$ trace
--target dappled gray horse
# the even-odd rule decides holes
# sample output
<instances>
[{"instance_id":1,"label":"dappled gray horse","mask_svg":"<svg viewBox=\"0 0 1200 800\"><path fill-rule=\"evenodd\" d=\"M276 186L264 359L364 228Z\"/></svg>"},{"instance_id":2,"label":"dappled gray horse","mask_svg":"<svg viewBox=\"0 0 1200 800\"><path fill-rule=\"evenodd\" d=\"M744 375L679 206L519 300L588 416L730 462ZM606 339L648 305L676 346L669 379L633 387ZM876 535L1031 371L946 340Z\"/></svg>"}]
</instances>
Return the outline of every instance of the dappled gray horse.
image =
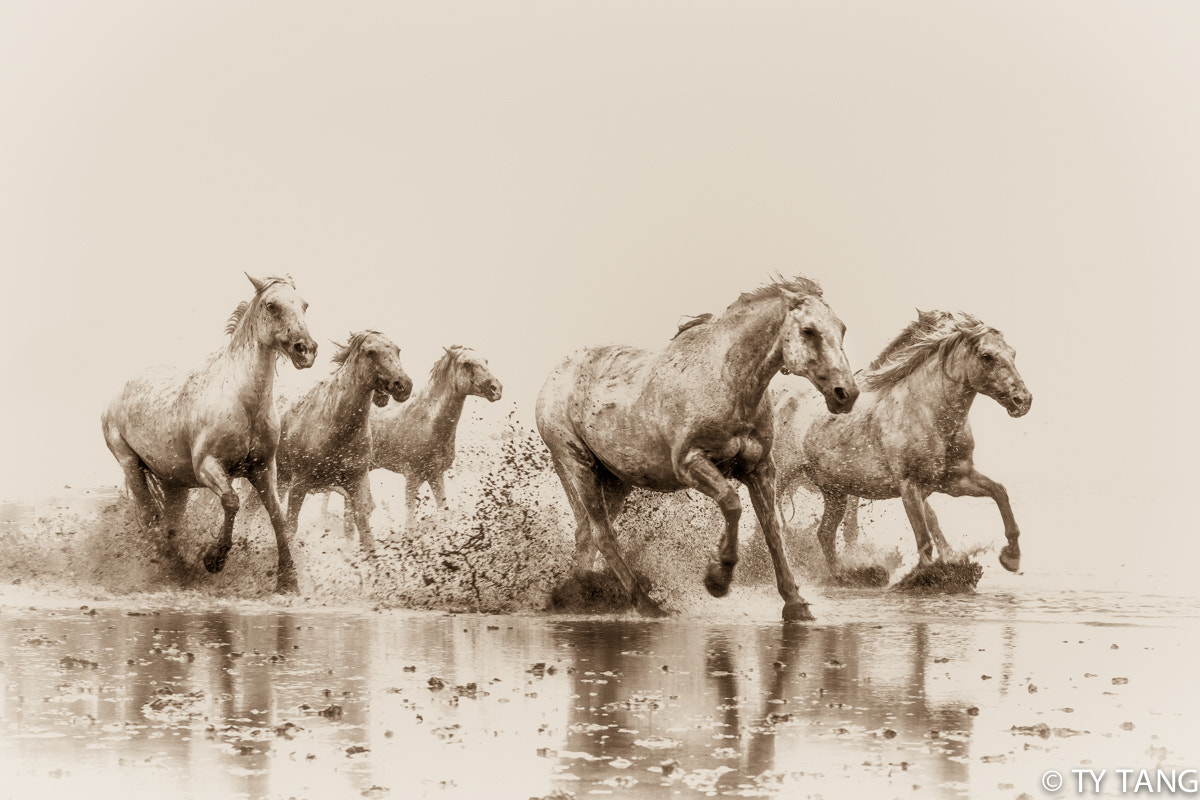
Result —
<instances>
[{"instance_id":1,"label":"dappled gray horse","mask_svg":"<svg viewBox=\"0 0 1200 800\"><path fill-rule=\"evenodd\" d=\"M190 488L206 487L218 495L225 513L221 533L202 558L208 572L220 572L232 545L232 530L240 502L230 478L245 476L259 495L269 515L276 538L278 554L276 588L280 592L295 592L297 583L276 486L276 453L281 429L273 395L276 359L287 356L299 370L313 366L317 349L303 318L308 304L298 296L291 278L271 277L260 280L247 276L255 289L254 297L238 305L226 326L231 340L201 367L185 374L159 368L130 380L102 415L102 427L107 445L123 469L142 524L151 528L162 524L170 540Z\"/></svg>"},{"instance_id":2,"label":"dappled gray horse","mask_svg":"<svg viewBox=\"0 0 1200 800\"><path fill-rule=\"evenodd\" d=\"M973 461L974 441L967 416L977 393L994 398L1013 418L1027 414L1033 400L1015 365L1015 352L1000 333L969 314L923 311L885 349L860 379L865 391L853 413L837 417L818 413L802 439L802 453L807 480L822 493L825 507L817 535L831 570L838 571L835 535L849 496L879 499L901 497L915 536L921 565L932 562L933 537L942 558L954 557L927 498L934 491L956 496L991 497L1000 510L1007 542L999 554L1000 563L1012 572L1020 567L1019 532L1005 488L976 470Z\"/></svg>"},{"instance_id":3,"label":"dappled gray horse","mask_svg":"<svg viewBox=\"0 0 1200 800\"><path fill-rule=\"evenodd\" d=\"M369 519L373 506L368 478L370 453L369 410L372 405L386 406L390 397L401 404L411 395L412 382L401 366L398 346L377 331L367 330L351 334L347 343L339 347L332 360L338 366L332 376L319 382L287 407L282 416L282 432L278 456L280 483L285 487L289 533L295 535L304 498L312 491L337 487L347 493L346 516L356 521L362 547L369 553L373 545Z\"/></svg>"},{"instance_id":4,"label":"dappled gray horse","mask_svg":"<svg viewBox=\"0 0 1200 800\"><path fill-rule=\"evenodd\" d=\"M807 604L799 594L781 542L772 447L774 422L766 390L773 376L782 370L806 377L822 392L831 411L843 414L851 409L859 393L842 348L844 325L830 309L815 282L801 277L780 281L741 296L720 316L704 315L685 323L664 349L654 352L618 345L582 348L562 361L550 374L537 399L536 420L578 522L573 569L577 575L592 568L598 549L640 612L652 615L664 613L621 555L611 523L633 486L664 492L693 488L716 500L726 524L717 554L706 571L705 586L714 597L727 594L738 557L738 525L742 507L732 477L746 485L772 557L786 620L813 619Z\"/></svg>"},{"instance_id":5,"label":"dappled gray horse","mask_svg":"<svg viewBox=\"0 0 1200 800\"><path fill-rule=\"evenodd\" d=\"M408 404L391 408L373 409L371 416L372 448L372 468L383 468L405 476L406 524L410 527L415 523L420 487L425 483L429 484L438 508L447 509L444 474L453 464L456 453L456 433L467 396L480 396L493 403L502 397L502 384L490 371L487 360L470 348L455 345L445 349L444 354L432 367L427 385Z\"/></svg>"}]
</instances>

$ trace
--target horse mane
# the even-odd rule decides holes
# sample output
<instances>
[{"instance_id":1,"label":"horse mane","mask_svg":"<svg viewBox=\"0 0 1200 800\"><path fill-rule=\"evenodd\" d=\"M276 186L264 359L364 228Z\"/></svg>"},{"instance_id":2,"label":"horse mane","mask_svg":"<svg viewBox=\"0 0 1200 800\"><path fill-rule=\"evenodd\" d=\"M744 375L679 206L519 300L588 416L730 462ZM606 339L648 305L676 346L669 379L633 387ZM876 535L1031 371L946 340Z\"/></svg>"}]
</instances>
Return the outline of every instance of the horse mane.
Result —
<instances>
[{"instance_id":1,"label":"horse mane","mask_svg":"<svg viewBox=\"0 0 1200 800\"><path fill-rule=\"evenodd\" d=\"M972 315L962 312L954 313L938 311L923 312L918 309L918 318L905 327L883 350L861 375L861 382L868 390L875 391L894 386L907 377L936 354L944 355L961 343L973 344L988 333L996 331Z\"/></svg>"},{"instance_id":2,"label":"horse mane","mask_svg":"<svg viewBox=\"0 0 1200 800\"><path fill-rule=\"evenodd\" d=\"M677 338L681 334L699 325L707 323L713 319L714 315L710 313L705 313L698 315L686 317L684 321L679 323L677 332L671 339Z\"/></svg>"},{"instance_id":3,"label":"horse mane","mask_svg":"<svg viewBox=\"0 0 1200 800\"><path fill-rule=\"evenodd\" d=\"M787 278L776 272L772 277L772 282L740 295L736 300L727 307L726 312L750 305L762 299L780 296L784 291L804 296L822 297L822 289L816 281L802 276ZM679 324L674 339L684 332L703 324L711 322L716 318L710 312L698 315L685 317L684 321Z\"/></svg>"},{"instance_id":4,"label":"horse mane","mask_svg":"<svg viewBox=\"0 0 1200 800\"><path fill-rule=\"evenodd\" d=\"M369 329L351 333L346 343L342 344L333 341L334 346L338 348L332 357L331 361L339 366L344 365L352 353L360 347L367 336L380 333L377 331Z\"/></svg>"},{"instance_id":5,"label":"horse mane","mask_svg":"<svg viewBox=\"0 0 1200 800\"><path fill-rule=\"evenodd\" d=\"M225 334L232 335L245 316L253 301L261 295L261 291L257 291L252 301L241 301L230 315L225 326ZM285 283L294 289L295 285L292 277L270 276L262 279L262 292L276 283Z\"/></svg>"},{"instance_id":6,"label":"horse mane","mask_svg":"<svg viewBox=\"0 0 1200 800\"><path fill-rule=\"evenodd\" d=\"M806 277L797 275L791 278L786 278L777 273L772 276L772 282L740 295L728 308L728 310L749 305L761 299L780 296L784 291L804 296L811 296L822 297L823 293L819 284L815 281Z\"/></svg>"},{"instance_id":7,"label":"horse mane","mask_svg":"<svg viewBox=\"0 0 1200 800\"><path fill-rule=\"evenodd\" d=\"M448 379L452 368L463 351L469 348L456 344L446 348L444 354L435 362L430 371L428 383L431 387Z\"/></svg>"}]
</instances>

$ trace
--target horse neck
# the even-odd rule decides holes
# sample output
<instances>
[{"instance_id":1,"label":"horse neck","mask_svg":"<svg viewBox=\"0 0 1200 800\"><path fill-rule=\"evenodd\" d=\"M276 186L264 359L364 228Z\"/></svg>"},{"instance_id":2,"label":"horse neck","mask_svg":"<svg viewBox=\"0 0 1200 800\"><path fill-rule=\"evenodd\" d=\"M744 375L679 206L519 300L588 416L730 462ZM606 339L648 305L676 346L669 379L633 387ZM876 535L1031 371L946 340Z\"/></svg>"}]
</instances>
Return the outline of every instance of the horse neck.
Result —
<instances>
[{"instance_id":1,"label":"horse neck","mask_svg":"<svg viewBox=\"0 0 1200 800\"><path fill-rule=\"evenodd\" d=\"M366 424L374 389L370 382L361 375L357 364L351 362L342 365L334 374L329 383L330 412L333 423L340 430L354 430Z\"/></svg>"},{"instance_id":2,"label":"horse neck","mask_svg":"<svg viewBox=\"0 0 1200 800\"><path fill-rule=\"evenodd\" d=\"M429 385L424 392L420 400L427 404L430 411L431 431L435 441L453 441L459 420L463 411L466 395L455 388L453 378L449 376L446 380Z\"/></svg>"},{"instance_id":3,"label":"horse neck","mask_svg":"<svg viewBox=\"0 0 1200 800\"><path fill-rule=\"evenodd\" d=\"M955 433L965 424L976 394L964 378L955 373L962 369L952 362L955 358L952 353L944 360L936 355L916 370L905 381L909 388L907 402L920 402L928 408L932 405L933 417L939 429L945 434Z\"/></svg>"},{"instance_id":4,"label":"horse neck","mask_svg":"<svg viewBox=\"0 0 1200 800\"><path fill-rule=\"evenodd\" d=\"M273 388L277 355L274 348L259 343L252 321L247 319L239 325L226 348L218 354L218 361L228 367L225 385L237 394L243 406L249 409L265 406L273 407Z\"/></svg>"},{"instance_id":5,"label":"horse neck","mask_svg":"<svg viewBox=\"0 0 1200 800\"><path fill-rule=\"evenodd\" d=\"M781 303L764 301L740 311L732 319L723 317L716 322L716 329L722 331L719 342L728 343L722 362L722 374L727 378L726 385L751 409L756 408L774 375L779 372L783 364L780 331L786 312Z\"/></svg>"}]
</instances>

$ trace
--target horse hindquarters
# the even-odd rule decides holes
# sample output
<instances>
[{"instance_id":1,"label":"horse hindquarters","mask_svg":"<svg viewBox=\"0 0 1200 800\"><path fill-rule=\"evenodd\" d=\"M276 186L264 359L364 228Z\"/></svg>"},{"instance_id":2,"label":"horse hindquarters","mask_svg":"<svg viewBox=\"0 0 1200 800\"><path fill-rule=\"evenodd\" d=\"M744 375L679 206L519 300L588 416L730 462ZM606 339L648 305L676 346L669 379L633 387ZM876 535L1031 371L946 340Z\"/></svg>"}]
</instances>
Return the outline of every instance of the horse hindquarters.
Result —
<instances>
[{"instance_id":1,"label":"horse hindquarters","mask_svg":"<svg viewBox=\"0 0 1200 800\"><path fill-rule=\"evenodd\" d=\"M148 529L154 527L158 522L164 511L152 493L150 483L150 471L139 455L127 444L117 424L111 418L107 412L102 418L102 429L108 447L120 465L125 475L127 486L135 502L139 524Z\"/></svg>"}]
</instances>

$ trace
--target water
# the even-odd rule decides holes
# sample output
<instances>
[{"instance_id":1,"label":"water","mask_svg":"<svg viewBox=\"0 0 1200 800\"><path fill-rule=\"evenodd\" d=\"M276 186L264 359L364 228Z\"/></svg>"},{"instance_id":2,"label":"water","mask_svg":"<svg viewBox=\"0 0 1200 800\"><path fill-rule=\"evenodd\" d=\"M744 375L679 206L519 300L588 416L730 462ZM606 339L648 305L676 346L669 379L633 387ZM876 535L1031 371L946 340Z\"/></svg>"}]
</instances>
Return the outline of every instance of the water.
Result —
<instances>
[{"instance_id":1,"label":"water","mask_svg":"<svg viewBox=\"0 0 1200 800\"><path fill-rule=\"evenodd\" d=\"M1200 738L1193 733L1199 704L1190 679L1200 605L1196 598L1068 588L1010 591L999 577L967 597L903 598L882 592L830 590L813 598L821 619L812 625L777 623L778 599L767 590L739 588L728 598L664 621L644 621L632 616L466 615L340 607L277 599L226 601L198 592L169 592L77 604L5 590L0 608L0 755L6 778L0 797L64 796L109 797L542 797L568 791L578 797L1046 797L1039 783L1046 770L1109 769L1105 793L1120 797L1116 768L1180 770L1200 765Z\"/></svg>"}]
</instances>

